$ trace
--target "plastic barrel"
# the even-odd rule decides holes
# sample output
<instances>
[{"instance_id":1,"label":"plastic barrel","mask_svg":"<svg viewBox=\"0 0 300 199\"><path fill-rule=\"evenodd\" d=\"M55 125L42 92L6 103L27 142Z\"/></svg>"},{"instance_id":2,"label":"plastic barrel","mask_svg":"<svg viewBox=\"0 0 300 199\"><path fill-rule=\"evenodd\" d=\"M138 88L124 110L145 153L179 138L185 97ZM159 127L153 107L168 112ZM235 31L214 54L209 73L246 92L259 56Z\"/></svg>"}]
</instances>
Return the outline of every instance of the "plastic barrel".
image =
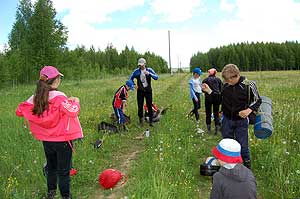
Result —
<instances>
[{"instance_id":1,"label":"plastic barrel","mask_svg":"<svg viewBox=\"0 0 300 199\"><path fill-rule=\"evenodd\" d=\"M254 135L259 139L265 139L271 136L273 132L273 126L272 107L272 101L270 98L263 96L261 96L262 102L259 108L258 114L256 116L256 121L254 125Z\"/></svg>"}]
</instances>

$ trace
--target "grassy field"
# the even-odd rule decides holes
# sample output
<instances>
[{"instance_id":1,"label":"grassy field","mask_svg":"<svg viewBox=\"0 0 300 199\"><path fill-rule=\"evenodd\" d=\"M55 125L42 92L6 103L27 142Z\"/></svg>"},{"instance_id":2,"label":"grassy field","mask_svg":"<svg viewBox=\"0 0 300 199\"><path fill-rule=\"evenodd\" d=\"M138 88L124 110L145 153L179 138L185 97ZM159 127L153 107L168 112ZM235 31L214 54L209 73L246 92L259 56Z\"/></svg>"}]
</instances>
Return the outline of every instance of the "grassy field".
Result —
<instances>
[{"instance_id":1,"label":"grassy field","mask_svg":"<svg viewBox=\"0 0 300 199\"><path fill-rule=\"evenodd\" d=\"M78 96L81 101L81 110L80 119L84 132L85 138L75 143L76 151L73 157L73 166L78 169L78 174L72 177L72 188L73 198L85 199L110 198L139 198L159 199L176 198L180 199L191 198L208 198L211 187L211 177L199 176L199 166L211 153L211 149L222 138L218 136L197 133L195 120L187 119L186 115L193 105L189 98L188 81L191 74L177 74L173 75L161 75L158 81L153 81L154 100L159 106L170 107L159 123L150 129L150 137L139 140L133 139L145 131L149 127L145 125L140 130L137 126L138 121L136 102L136 92L130 92L129 96L127 113L131 116L132 122L129 126L129 132L105 136L104 143L100 149L94 149L92 144L95 140L103 137L103 133L97 133L96 125L102 121L110 122L109 116L112 111L111 103L114 92L125 81L126 77L114 78L107 78L99 80L88 80L80 82L63 81L60 89L70 96ZM254 137L252 125L250 129L250 146L254 175L256 175L259 198L269 199L280 198L300 198L300 88L300 71L263 72L241 73L256 81L261 95L269 96L273 101L273 117L274 133L269 139L259 140ZM15 117L15 110L19 102L26 100L33 92L36 86L21 86L1 90L0 107L0 153L0 198L17 198L21 199L34 198L39 198L46 193L46 180L42 173L42 167L45 161L41 142L35 140L27 129L22 128L23 119ZM118 169L127 175L128 179L125 185L111 190L103 190L98 184L98 176L100 172L108 168ZM205 130L204 106L202 106L200 116L200 127Z\"/></svg>"}]
</instances>

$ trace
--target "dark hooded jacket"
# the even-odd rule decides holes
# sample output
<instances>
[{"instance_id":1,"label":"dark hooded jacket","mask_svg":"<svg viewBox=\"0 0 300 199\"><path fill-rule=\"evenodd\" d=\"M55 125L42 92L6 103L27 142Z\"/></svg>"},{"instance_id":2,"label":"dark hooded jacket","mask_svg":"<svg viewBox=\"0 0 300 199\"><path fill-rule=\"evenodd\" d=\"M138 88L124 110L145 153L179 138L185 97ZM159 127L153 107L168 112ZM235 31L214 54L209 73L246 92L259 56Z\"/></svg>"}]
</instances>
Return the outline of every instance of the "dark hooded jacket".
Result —
<instances>
[{"instance_id":1,"label":"dark hooded jacket","mask_svg":"<svg viewBox=\"0 0 300 199\"><path fill-rule=\"evenodd\" d=\"M232 120L237 120L244 119L239 116L239 112L247 108L249 108L253 110L253 111L257 111L262 101L259 95L256 85L254 81L249 81L249 85L250 91L247 88L246 82L248 81L245 77L241 76L237 84L233 85L229 85L228 83L224 84L222 92L222 110L224 115L228 118ZM250 95L249 94L248 92L250 92Z\"/></svg>"},{"instance_id":2,"label":"dark hooded jacket","mask_svg":"<svg viewBox=\"0 0 300 199\"><path fill-rule=\"evenodd\" d=\"M227 169L223 167L220 168L219 172L215 173L213 176L213 184L210 196L210 199L255 199L257 198L256 193L256 181L252 171L241 164L237 164L233 169Z\"/></svg>"}]
</instances>

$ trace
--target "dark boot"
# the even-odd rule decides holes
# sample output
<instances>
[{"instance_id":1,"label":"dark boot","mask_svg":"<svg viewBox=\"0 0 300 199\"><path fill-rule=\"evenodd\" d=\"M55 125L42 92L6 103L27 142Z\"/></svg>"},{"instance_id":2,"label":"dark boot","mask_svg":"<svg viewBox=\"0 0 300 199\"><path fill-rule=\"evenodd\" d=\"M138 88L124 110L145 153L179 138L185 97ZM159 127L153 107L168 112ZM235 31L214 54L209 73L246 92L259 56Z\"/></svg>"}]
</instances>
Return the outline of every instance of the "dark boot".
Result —
<instances>
[{"instance_id":1,"label":"dark boot","mask_svg":"<svg viewBox=\"0 0 300 199\"><path fill-rule=\"evenodd\" d=\"M66 197L62 197L62 199L72 199L72 197L70 196L64 196Z\"/></svg>"},{"instance_id":2,"label":"dark boot","mask_svg":"<svg viewBox=\"0 0 300 199\"><path fill-rule=\"evenodd\" d=\"M251 170L251 160L245 160L243 163L244 166Z\"/></svg>"},{"instance_id":3,"label":"dark boot","mask_svg":"<svg viewBox=\"0 0 300 199\"><path fill-rule=\"evenodd\" d=\"M56 190L52 190L48 191L47 196L46 194L46 199L54 199L56 194Z\"/></svg>"},{"instance_id":4,"label":"dark boot","mask_svg":"<svg viewBox=\"0 0 300 199\"><path fill-rule=\"evenodd\" d=\"M211 132L211 124L207 124L207 131L209 135Z\"/></svg>"},{"instance_id":5,"label":"dark boot","mask_svg":"<svg viewBox=\"0 0 300 199\"><path fill-rule=\"evenodd\" d=\"M69 195L70 196L62 196L62 199L72 199L72 196L70 192Z\"/></svg>"},{"instance_id":6,"label":"dark boot","mask_svg":"<svg viewBox=\"0 0 300 199\"><path fill-rule=\"evenodd\" d=\"M139 118L139 126L138 124L139 128L141 128L143 127L143 118Z\"/></svg>"}]
</instances>

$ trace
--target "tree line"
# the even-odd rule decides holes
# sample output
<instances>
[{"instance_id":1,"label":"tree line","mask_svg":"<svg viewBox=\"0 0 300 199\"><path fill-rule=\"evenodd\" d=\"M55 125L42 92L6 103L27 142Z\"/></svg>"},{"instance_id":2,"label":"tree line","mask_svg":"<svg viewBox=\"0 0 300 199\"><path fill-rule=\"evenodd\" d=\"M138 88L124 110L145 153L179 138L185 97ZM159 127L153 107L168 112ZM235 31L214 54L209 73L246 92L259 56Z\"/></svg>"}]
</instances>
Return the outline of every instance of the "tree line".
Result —
<instances>
[{"instance_id":1,"label":"tree line","mask_svg":"<svg viewBox=\"0 0 300 199\"><path fill-rule=\"evenodd\" d=\"M37 80L38 76L38 72L42 66L47 65L57 66L67 79L73 79L78 80L90 78L100 78L103 74L114 73L124 73L129 74L133 69L137 67L137 61L139 57L145 57L148 63L156 72L161 73L169 72L168 64L162 57L150 52L146 52L143 54L136 52L132 46L129 50L128 45L120 53L112 44L108 44L104 50L94 48L93 46L88 49L83 46L77 46L74 50L70 50L67 46L68 32L67 28L56 18L56 13L51 0L37 0L34 4L29 0L20 0L16 13L15 21L8 39L8 43L5 47L4 52L0 52L0 87L7 85L12 85L23 83L28 83Z\"/></svg>"},{"instance_id":2,"label":"tree line","mask_svg":"<svg viewBox=\"0 0 300 199\"><path fill-rule=\"evenodd\" d=\"M300 44L296 41L287 41L283 43L276 43L272 42L266 43L261 42L243 43L233 44L216 48L210 49L207 53L203 53L199 52L191 57L190 62L190 70L198 66L205 71L212 67L218 70L222 70L223 66L229 63L233 63L237 65L242 71L279 70L299 70L300 66Z\"/></svg>"}]
</instances>

